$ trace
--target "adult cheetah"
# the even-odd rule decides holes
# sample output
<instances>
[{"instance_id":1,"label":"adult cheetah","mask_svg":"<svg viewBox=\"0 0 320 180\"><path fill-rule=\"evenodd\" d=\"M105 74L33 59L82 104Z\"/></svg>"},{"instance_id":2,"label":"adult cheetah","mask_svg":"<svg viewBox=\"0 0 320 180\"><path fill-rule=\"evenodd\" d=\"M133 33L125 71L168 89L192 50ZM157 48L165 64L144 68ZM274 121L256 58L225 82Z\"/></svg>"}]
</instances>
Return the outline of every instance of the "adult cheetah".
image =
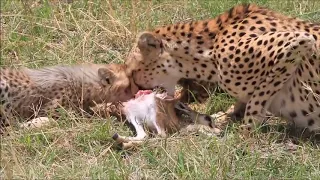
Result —
<instances>
[{"instance_id":1,"label":"adult cheetah","mask_svg":"<svg viewBox=\"0 0 320 180\"><path fill-rule=\"evenodd\" d=\"M320 65L320 56L318 51L320 44L320 25L312 23L295 18L291 18L263 7L252 4L236 5L228 11L213 19L203 20L186 23L179 23L158 28L152 31L143 32L139 35L136 46L129 55L126 63L134 70L133 77L136 84L143 89L147 89L162 85L170 94L174 94L174 87L181 78L200 80L216 83L223 89L238 100L233 114L240 114L245 108L243 129L251 131L253 127L261 124L265 119L267 111L292 121L298 126L307 128L312 131L320 128L320 83L319 79Z\"/></svg>"},{"instance_id":2,"label":"adult cheetah","mask_svg":"<svg viewBox=\"0 0 320 180\"><path fill-rule=\"evenodd\" d=\"M114 102L130 100L138 90L131 78L131 73L127 70L127 66L123 64L82 64L84 65L62 66L56 66L37 69L19 68L21 69L5 68L0 69L0 80L1 114L1 127L9 125L10 121L15 117L23 118L23 120L30 120L30 118L45 117L50 113L55 116L56 114L54 110L61 107L83 112L90 112L91 108L98 104L110 103ZM35 123L42 123L40 122L32 122Z\"/></svg>"}]
</instances>

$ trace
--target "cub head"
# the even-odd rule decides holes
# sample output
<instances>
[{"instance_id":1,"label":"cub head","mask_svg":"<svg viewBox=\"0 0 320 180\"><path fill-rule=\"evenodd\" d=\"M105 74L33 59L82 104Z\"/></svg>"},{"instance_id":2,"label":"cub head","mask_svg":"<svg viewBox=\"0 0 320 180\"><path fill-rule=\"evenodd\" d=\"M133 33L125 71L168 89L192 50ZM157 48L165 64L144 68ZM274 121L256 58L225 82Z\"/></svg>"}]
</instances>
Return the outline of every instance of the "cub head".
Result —
<instances>
[{"instance_id":1,"label":"cub head","mask_svg":"<svg viewBox=\"0 0 320 180\"><path fill-rule=\"evenodd\" d=\"M138 88L134 82L132 77L132 73L128 70L126 65L124 64L109 64L104 67L98 69L98 74L101 86L102 86L103 92L107 96L109 97L108 101L110 102L127 101L135 97L133 96L138 92Z\"/></svg>"},{"instance_id":2,"label":"cub head","mask_svg":"<svg viewBox=\"0 0 320 180\"><path fill-rule=\"evenodd\" d=\"M132 72L134 82L138 85L140 89L152 89L158 87L162 87L166 89L169 95L174 96L174 88L178 81L181 77L182 67L181 63L179 63L173 55L171 44L167 41L160 38L159 35L149 32L142 32L138 37L137 43L133 50L129 55L126 63Z\"/></svg>"}]
</instances>

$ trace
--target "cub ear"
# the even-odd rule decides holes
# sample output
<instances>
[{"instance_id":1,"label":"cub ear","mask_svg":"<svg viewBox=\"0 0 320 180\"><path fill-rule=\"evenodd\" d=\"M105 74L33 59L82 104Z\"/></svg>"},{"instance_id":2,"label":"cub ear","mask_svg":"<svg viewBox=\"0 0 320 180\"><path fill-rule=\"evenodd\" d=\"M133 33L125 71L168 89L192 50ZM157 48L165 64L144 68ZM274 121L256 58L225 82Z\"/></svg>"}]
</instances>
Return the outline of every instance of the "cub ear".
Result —
<instances>
[{"instance_id":1,"label":"cub ear","mask_svg":"<svg viewBox=\"0 0 320 180\"><path fill-rule=\"evenodd\" d=\"M100 78L101 83L104 85L110 85L114 82L115 78L115 76L114 72L107 68L99 68L98 71L98 75Z\"/></svg>"},{"instance_id":2,"label":"cub ear","mask_svg":"<svg viewBox=\"0 0 320 180\"><path fill-rule=\"evenodd\" d=\"M159 39L156 37L150 32L143 32L139 35L138 42L138 48L139 48L141 52L145 53L149 53L149 52L154 50L161 49L163 46L161 39Z\"/></svg>"}]
</instances>

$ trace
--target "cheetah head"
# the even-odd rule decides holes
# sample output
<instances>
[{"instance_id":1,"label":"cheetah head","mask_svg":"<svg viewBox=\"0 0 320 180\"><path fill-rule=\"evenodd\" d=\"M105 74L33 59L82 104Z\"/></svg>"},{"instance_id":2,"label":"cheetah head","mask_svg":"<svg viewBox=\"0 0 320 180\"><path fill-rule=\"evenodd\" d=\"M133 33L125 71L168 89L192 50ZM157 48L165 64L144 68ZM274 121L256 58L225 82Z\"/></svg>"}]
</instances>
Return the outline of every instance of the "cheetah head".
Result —
<instances>
[{"instance_id":1,"label":"cheetah head","mask_svg":"<svg viewBox=\"0 0 320 180\"><path fill-rule=\"evenodd\" d=\"M127 66L123 64L110 64L100 68L98 70L98 74L103 92L104 95L112 99L109 99L110 102L126 101L132 99L139 89L138 88L134 82L132 77L132 73L128 71Z\"/></svg>"},{"instance_id":2,"label":"cheetah head","mask_svg":"<svg viewBox=\"0 0 320 180\"><path fill-rule=\"evenodd\" d=\"M138 37L137 43L133 50L129 55L126 63L132 71L132 75L135 83L139 86L140 89L151 89L159 87L165 88L169 95L174 96L174 88L177 83L181 78L181 74L179 74L179 69L173 54L172 48L170 43L165 40L161 39L156 34L149 32L142 32Z\"/></svg>"}]
</instances>

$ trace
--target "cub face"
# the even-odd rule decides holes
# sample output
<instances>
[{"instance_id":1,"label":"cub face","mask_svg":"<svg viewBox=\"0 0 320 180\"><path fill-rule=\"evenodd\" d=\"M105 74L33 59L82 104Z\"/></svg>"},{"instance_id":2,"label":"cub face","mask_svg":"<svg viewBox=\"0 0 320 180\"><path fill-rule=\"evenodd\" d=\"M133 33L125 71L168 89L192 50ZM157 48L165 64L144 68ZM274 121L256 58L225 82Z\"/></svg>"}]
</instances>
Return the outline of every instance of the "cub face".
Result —
<instances>
[{"instance_id":1,"label":"cub face","mask_svg":"<svg viewBox=\"0 0 320 180\"><path fill-rule=\"evenodd\" d=\"M127 101L133 98L134 98L134 96L138 91L139 90L137 86L134 82L132 77L132 73L128 70L126 65L122 64L110 64L100 68L98 70L98 74L102 90L109 98L108 102L116 102L120 101L122 102Z\"/></svg>"}]
</instances>

